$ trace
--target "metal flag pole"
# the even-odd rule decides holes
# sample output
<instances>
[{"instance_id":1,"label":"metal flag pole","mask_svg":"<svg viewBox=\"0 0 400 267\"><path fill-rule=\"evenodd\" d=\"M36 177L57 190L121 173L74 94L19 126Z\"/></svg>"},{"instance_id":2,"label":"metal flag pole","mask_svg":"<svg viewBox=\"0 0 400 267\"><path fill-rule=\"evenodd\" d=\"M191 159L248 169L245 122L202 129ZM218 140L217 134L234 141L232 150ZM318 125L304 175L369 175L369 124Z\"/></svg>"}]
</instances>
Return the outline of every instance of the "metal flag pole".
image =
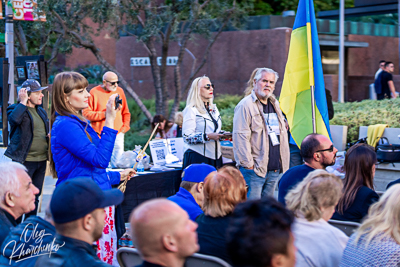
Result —
<instances>
[{"instance_id":1,"label":"metal flag pole","mask_svg":"<svg viewBox=\"0 0 400 267\"><path fill-rule=\"evenodd\" d=\"M316 127L315 112L315 98L314 94L315 86L313 85L310 86L311 95L311 99L312 113L312 118L313 132L315 135L316 131Z\"/></svg>"},{"instance_id":2,"label":"metal flag pole","mask_svg":"<svg viewBox=\"0 0 400 267\"><path fill-rule=\"evenodd\" d=\"M14 35L13 28L14 30L13 19L13 11L11 5L10 7L6 0L6 16L5 20L6 30L5 36L6 50L6 58L8 58L9 66L9 104L13 104L15 99L14 94L15 89L14 88ZM12 0L11 3L12 5Z\"/></svg>"},{"instance_id":3,"label":"metal flag pole","mask_svg":"<svg viewBox=\"0 0 400 267\"><path fill-rule=\"evenodd\" d=\"M344 51L345 53L344 46L344 0L340 0L340 4L339 25L339 75L338 98L338 102L343 103L344 101L344 63L345 65L344 58Z\"/></svg>"},{"instance_id":4,"label":"metal flag pole","mask_svg":"<svg viewBox=\"0 0 400 267\"><path fill-rule=\"evenodd\" d=\"M307 15L309 19L306 25L307 35L308 60L309 66L309 80L311 96L312 119L313 133L316 133L316 129L315 110L315 92L314 94L315 88L314 77L313 56L312 40L311 31L311 18L310 7L311 3L313 6L313 1L311 0L307 0L306 3L306 9Z\"/></svg>"}]
</instances>

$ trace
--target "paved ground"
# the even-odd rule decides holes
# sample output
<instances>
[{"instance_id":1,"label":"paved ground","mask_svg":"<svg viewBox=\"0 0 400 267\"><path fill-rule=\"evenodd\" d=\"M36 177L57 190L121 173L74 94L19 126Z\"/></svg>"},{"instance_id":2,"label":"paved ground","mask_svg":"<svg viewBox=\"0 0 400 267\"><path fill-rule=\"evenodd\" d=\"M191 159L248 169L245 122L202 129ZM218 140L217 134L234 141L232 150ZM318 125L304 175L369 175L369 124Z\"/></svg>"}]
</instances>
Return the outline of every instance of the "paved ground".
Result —
<instances>
[{"instance_id":1,"label":"paved ground","mask_svg":"<svg viewBox=\"0 0 400 267\"><path fill-rule=\"evenodd\" d=\"M55 186L57 179L53 179L52 176L46 176L45 179L43 187L43 190L42 203L40 208L40 202L39 205L38 216L44 218L44 213L50 202L52 194L55 188Z\"/></svg>"}]
</instances>

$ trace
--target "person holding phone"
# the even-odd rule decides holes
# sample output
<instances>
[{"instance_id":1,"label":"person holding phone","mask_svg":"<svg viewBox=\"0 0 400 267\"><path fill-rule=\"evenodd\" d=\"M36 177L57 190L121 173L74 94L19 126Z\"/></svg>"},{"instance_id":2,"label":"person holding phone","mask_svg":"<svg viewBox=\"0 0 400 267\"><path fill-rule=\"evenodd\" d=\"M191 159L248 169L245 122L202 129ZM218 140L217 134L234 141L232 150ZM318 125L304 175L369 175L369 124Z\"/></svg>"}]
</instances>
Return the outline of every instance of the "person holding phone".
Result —
<instances>
[{"instance_id":1,"label":"person holding phone","mask_svg":"<svg viewBox=\"0 0 400 267\"><path fill-rule=\"evenodd\" d=\"M183 112L183 117L182 132L184 143L183 169L194 163L205 163L218 168L222 166L222 158L220 140L224 135L220 133L222 125L220 114L217 107L213 102L214 94L214 86L207 76L195 78L189 91L186 106Z\"/></svg>"},{"instance_id":2,"label":"person holding phone","mask_svg":"<svg viewBox=\"0 0 400 267\"><path fill-rule=\"evenodd\" d=\"M122 100L121 107L118 111L112 128L118 131L111 159L111 167L115 168L118 161L124 150L124 135L130 128L130 121L131 117L124 92L124 90L118 86L119 81L118 76L114 72L108 71L103 76L103 84L95 87L90 90L90 96L88 104L88 107L83 110L83 116L90 121L91 125L96 132L100 134L105 124L106 107L109 97L114 94L118 94L120 100Z\"/></svg>"},{"instance_id":3,"label":"person holding phone","mask_svg":"<svg viewBox=\"0 0 400 267\"><path fill-rule=\"evenodd\" d=\"M26 214L26 218L37 214L39 199L42 189L46 170L48 155L49 140L48 136L49 132L49 121L46 111L41 107L42 103L43 95L42 91L48 87L42 87L39 82L33 79L27 79L22 85L18 93L18 103L12 105L7 108L7 115L10 126L10 143L5 152L5 156L9 157L14 161L23 164L27 169L28 174L31 178L34 185L39 189L39 193L35 197L35 209Z\"/></svg>"},{"instance_id":4,"label":"person holding phone","mask_svg":"<svg viewBox=\"0 0 400 267\"><path fill-rule=\"evenodd\" d=\"M121 172L114 172L106 170L110 160L118 131L113 128L116 117L121 110L121 106L115 109L115 100L117 94L111 94L106 104L105 119L105 123L102 129L100 138L88 122L82 115L82 110L88 107L90 94L86 90L88 83L84 76L76 72L63 72L56 75L52 88L52 100L50 126L51 126L51 143L50 164L52 168L53 177L58 177L56 187L65 182L78 177L94 180L99 186L104 191L112 189L112 185L118 185L120 182L131 178L136 172L132 169L127 169ZM118 240L117 236L115 220L115 206L105 207L105 225L102 237L97 242L97 255L104 261L110 264L117 263L116 254Z\"/></svg>"}]
</instances>

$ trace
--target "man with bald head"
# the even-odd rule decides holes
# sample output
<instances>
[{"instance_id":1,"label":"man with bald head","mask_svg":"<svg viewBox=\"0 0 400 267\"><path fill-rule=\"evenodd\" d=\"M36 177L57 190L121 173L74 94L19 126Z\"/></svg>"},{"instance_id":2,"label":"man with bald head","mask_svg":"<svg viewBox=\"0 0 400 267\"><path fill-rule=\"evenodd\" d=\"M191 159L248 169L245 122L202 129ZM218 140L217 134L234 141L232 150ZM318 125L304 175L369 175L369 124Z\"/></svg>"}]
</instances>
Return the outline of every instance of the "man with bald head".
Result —
<instances>
[{"instance_id":1,"label":"man with bald head","mask_svg":"<svg viewBox=\"0 0 400 267\"><path fill-rule=\"evenodd\" d=\"M310 134L304 138L301 144L300 152L305 162L303 165L296 166L286 171L279 182L278 200L285 205L285 197L287 193L308 175L308 173L316 169L324 169L335 164L337 150L329 138L323 135L319 134Z\"/></svg>"},{"instance_id":2,"label":"man with bald head","mask_svg":"<svg viewBox=\"0 0 400 267\"><path fill-rule=\"evenodd\" d=\"M90 90L90 96L87 108L83 110L83 114L91 123L92 128L100 135L102 129L105 124L105 120L106 104L111 94L118 93L122 102L122 108L120 112L117 112L116 118L114 122L114 129L118 131L111 160L111 167L116 167L116 164L119 158L124 151L124 135L130 128L130 119L131 117L123 89L118 86L119 81L118 77L114 72L108 71L103 76L103 84L95 87Z\"/></svg>"},{"instance_id":3,"label":"man with bald head","mask_svg":"<svg viewBox=\"0 0 400 267\"><path fill-rule=\"evenodd\" d=\"M132 239L133 243L139 251L144 261L141 266L146 267L154 267L158 266L173 267L180 267L184 266L185 259L199 250L197 238L197 224L190 219L187 213L174 202L164 199L155 199L143 203L136 208L131 215L130 219L132 232Z\"/></svg>"}]
</instances>

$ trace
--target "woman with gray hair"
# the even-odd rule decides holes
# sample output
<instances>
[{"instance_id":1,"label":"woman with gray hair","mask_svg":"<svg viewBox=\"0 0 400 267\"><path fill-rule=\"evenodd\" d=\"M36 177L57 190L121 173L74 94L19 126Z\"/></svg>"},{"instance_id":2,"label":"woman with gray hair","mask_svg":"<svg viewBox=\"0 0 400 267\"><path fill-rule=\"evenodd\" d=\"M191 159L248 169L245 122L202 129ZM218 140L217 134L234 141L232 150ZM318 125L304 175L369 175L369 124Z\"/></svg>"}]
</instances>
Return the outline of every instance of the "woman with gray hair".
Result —
<instances>
[{"instance_id":1,"label":"woman with gray hair","mask_svg":"<svg viewBox=\"0 0 400 267\"><path fill-rule=\"evenodd\" d=\"M379 201L370 207L367 218L363 222L356 232L352 235L344 251L342 260L340 266L346 267L371 266L400 266L400 185L398 184L389 188L381 197Z\"/></svg>"},{"instance_id":2,"label":"woman with gray hair","mask_svg":"<svg viewBox=\"0 0 400 267\"><path fill-rule=\"evenodd\" d=\"M224 135L220 134L222 124L220 114L215 104L213 104L214 92L214 86L208 77L204 76L197 78L193 81L187 98L186 107L183 112L183 118L182 131L184 143L184 148L183 169L194 163L205 163L218 168L222 166L221 146L219 140Z\"/></svg>"},{"instance_id":3,"label":"woman with gray hair","mask_svg":"<svg viewBox=\"0 0 400 267\"><path fill-rule=\"evenodd\" d=\"M339 265L344 249L349 238L340 230L332 226L327 222L333 215L336 206L341 196L343 186L340 178L323 170L315 170L307 175L305 179L289 192L285 199L288 209L294 212L296 218L292 229L295 239L295 246L297 247L296 262L296 266L315 266L334 267Z\"/></svg>"}]
</instances>

